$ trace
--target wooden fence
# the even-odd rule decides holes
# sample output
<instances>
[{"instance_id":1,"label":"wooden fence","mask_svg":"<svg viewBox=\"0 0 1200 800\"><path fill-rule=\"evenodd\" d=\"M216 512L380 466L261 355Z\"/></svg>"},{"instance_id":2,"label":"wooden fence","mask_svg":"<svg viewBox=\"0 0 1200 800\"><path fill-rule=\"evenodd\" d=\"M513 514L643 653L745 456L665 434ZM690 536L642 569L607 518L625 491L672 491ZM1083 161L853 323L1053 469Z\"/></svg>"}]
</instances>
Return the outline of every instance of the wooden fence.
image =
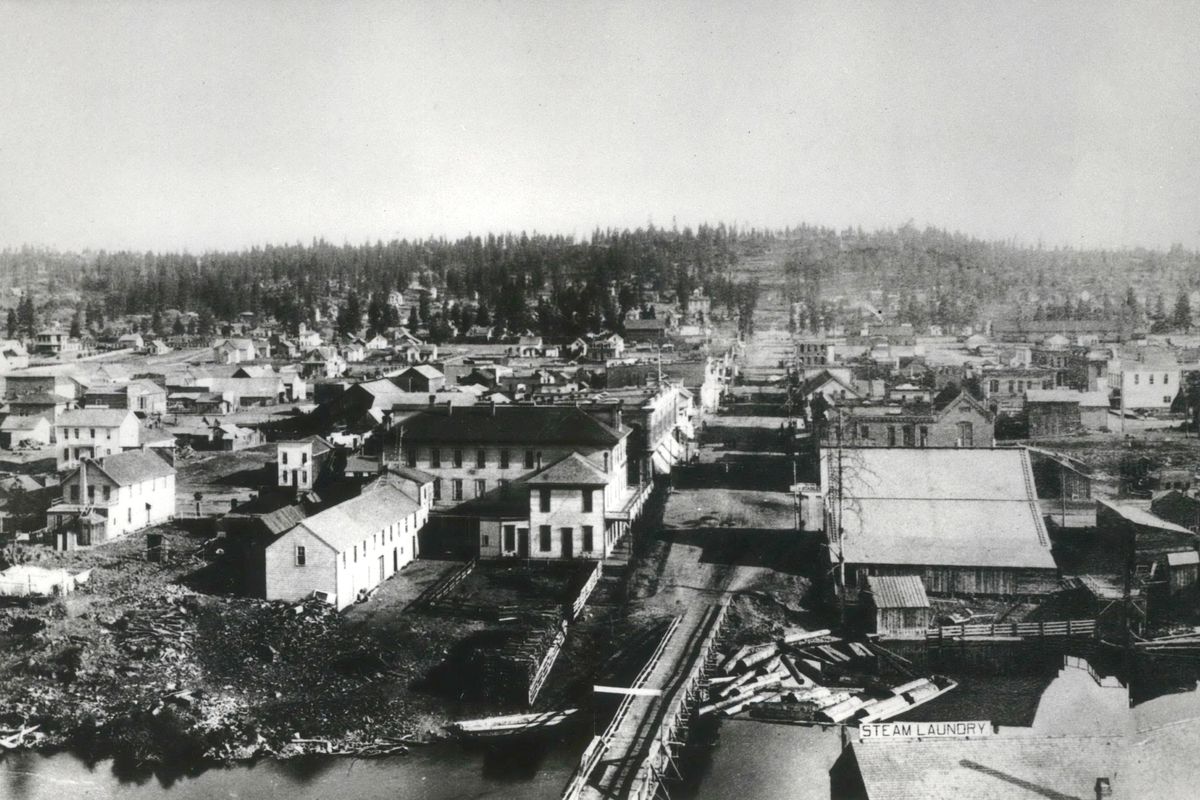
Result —
<instances>
[{"instance_id":1,"label":"wooden fence","mask_svg":"<svg viewBox=\"0 0 1200 800\"><path fill-rule=\"evenodd\" d=\"M424 591L408 605L412 609L431 605L447 595L473 572L478 563L478 559L472 559L447 576Z\"/></svg>"},{"instance_id":2,"label":"wooden fence","mask_svg":"<svg viewBox=\"0 0 1200 800\"><path fill-rule=\"evenodd\" d=\"M949 640L996 637L1042 638L1082 636L1095 637L1097 629L1096 620L1092 619L1042 622L1023 622L949 625L926 630L926 640Z\"/></svg>"},{"instance_id":3,"label":"wooden fence","mask_svg":"<svg viewBox=\"0 0 1200 800\"><path fill-rule=\"evenodd\" d=\"M575 599L570 605L570 618L572 622L577 619L585 606L588 600L598 584L602 576L602 562L597 561L594 568L587 579L584 583Z\"/></svg>"}]
</instances>

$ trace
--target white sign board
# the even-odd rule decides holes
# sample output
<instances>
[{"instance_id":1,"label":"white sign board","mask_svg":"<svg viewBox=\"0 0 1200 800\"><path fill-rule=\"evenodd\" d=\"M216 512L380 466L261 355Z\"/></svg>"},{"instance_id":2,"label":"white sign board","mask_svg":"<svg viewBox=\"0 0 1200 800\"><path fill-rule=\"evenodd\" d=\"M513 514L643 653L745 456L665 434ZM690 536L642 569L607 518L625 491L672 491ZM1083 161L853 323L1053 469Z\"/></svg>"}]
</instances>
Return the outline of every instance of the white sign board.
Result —
<instances>
[{"instance_id":1,"label":"white sign board","mask_svg":"<svg viewBox=\"0 0 1200 800\"><path fill-rule=\"evenodd\" d=\"M960 739L985 737L994 735L994 729L991 722L986 720L971 721L919 722L895 722L865 723L860 726L859 737L863 742L893 739Z\"/></svg>"}]
</instances>

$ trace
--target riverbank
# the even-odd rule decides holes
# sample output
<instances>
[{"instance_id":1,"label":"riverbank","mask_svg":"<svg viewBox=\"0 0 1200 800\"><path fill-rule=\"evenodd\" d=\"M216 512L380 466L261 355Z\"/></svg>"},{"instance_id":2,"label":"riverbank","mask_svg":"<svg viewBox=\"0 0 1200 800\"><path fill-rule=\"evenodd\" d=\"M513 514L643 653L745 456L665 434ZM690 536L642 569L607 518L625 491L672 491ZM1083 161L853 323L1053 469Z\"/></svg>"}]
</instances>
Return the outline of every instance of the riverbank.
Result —
<instances>
[{"instance_id":1,"label":"riverbank","mask_svg":"<svg viewBox=\"0 0 1200 800\"><path fill-rule=\"evenodd\" d=\"M214 593L204 542L173 526L162 526L166 556L160 563L145 559L143 537L137 536L88 551L61 553L31 548L32 563L91 573L80 592L40 602L17 601L0 609L0 727L39 726L23 743L30 747L69 749L88 760L111 758L125 764L230 762L266 756L285 758L312 753L381 753L403 744L442 739L444 725L452 720L528 710L505 702L481 697L448 667L486 626L485 622L406 609L412 600L457 565L452 562L418 560L385 584L365 603L340 614L316 600L294 605ZM623 606L599 604L573 627L559 665L544 688L538 708L576 701L605 657L619 652L655 621L625 626Z\"/></svg>"}]
</instances>

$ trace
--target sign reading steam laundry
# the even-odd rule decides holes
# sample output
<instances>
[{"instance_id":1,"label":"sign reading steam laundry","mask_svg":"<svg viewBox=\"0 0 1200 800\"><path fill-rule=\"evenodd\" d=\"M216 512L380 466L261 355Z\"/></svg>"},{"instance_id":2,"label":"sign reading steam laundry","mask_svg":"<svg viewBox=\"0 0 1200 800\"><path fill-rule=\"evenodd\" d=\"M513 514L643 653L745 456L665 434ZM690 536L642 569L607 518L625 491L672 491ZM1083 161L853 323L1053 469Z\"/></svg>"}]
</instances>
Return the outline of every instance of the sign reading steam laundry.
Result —
<instances>
[{"instance_id":1,"label":"sign reading steam laundry","mask_svg":"<svg viewBox=\"0 0 1200 800\"><path fill-rule=\"evenodd\" d=\"M865 723L860 726L860 741L880 741L890 739L960 739L985 737L994 735L994 729L991 722L986 720L980 721L969 721L919 722L916 721L900 722Z\"/></svg>"}]
</instances>

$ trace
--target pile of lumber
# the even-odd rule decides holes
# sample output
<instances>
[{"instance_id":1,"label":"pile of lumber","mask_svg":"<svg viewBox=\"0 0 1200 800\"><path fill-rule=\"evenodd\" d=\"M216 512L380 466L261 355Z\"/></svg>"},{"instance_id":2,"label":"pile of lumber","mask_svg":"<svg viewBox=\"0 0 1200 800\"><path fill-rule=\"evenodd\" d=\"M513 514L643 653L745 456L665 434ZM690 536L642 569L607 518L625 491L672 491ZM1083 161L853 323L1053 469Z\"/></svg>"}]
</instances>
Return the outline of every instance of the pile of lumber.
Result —
<instances>
[{"instance_id":1,"label":"pile of lumber","mask_svg":"<svg viewBox=\"0 0 1200 800\"><path fill-rule=\"evenodd\" d=\"M815 631L799 631L791 633L774 642L745 646L728 656L721 665L721 674L707 680L708 700L698 711L702 715L717 713L732 716L759 704L786 706L791 708L774 710L781 716L796 719L810 719L823 710L853 704L853 692L862 690L839 685L842 676L835 675L838 666L863 657L875 658L870 650L854 648L824 629ZM763 716L774 716L776 712L768 712Z\"/></svg>"}]
</instances>

